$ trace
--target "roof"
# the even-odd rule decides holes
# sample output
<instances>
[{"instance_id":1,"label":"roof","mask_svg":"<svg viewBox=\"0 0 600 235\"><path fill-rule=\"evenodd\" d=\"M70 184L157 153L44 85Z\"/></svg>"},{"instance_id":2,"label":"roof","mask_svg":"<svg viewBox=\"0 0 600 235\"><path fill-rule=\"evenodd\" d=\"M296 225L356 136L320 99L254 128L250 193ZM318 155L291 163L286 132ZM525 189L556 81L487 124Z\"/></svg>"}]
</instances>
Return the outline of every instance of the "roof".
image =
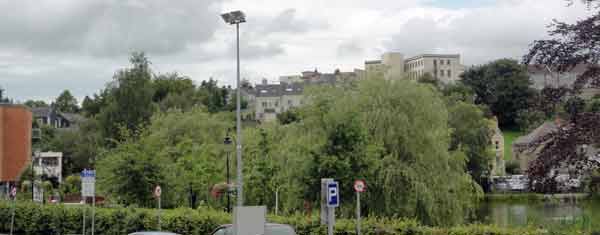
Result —
<instances>
[{"instance_id":1,"label":"roof","mask_svg":"<svg viewBox=\"0 0 600 235\"><path fill-rule=\"evenodd\" d=\"M543 124L528 134L524 136L522 136L516 139L513 143L513 145L527 145L536 141L540 138L558 129L558 127L554 122L548 121Z\"/></svg>"},{"instance_id":2,"label":"roof","mask_svg":"<svg viewBox=\"0 0 600 235\"><path fill-rule=\"evenodd\" d=\"M369 60L365 61L365 64L381 64L382 62L382 60Z\"/></svg>"},{"instance_id":3,"label":"roof","mask_svg":"<svg viewBox=\"0 0 600 235\"><path fill-rule=\"evenodd\" d=\"M73 113L60 113L61 116L65 119L71 123L80 123L84 121L85 119L82 115Z\"/></svg>"},{"instance_id":4,"label":"roof","mask_svg":"<svg viewBox=\"0 0 600 235\"><path fill-rule=\"evenodd\" d=\"M35 108L32 108L31 110L33 114L34 117L45 117L50 116L53 111L52 108L48 107L39 107Z\"/></svg>"},{"instance_id":5,"label":"roof","mask_svg":"<svg viewBox=\"0 0 600 235\"><path fill-rule=\"evenodd\" d=\"M260 85L256 85L255 90L256 97L277 97L285 95L301 95L304 89L304 85L300 83L290 83L292 84L284 83L279 84L272 84Z\"/></svg>"},{"instance_id":6,"label":"roof","mask_svg":"<svg viewBox=\"0 0 600 235\"><path fill-rule=\"evenodd\" d=\"M404 61L409 61L424 58L429 58L433 57L438 58L460 58L460 54L419 54L421 55L414 56L407 59Z\"/></svg>"}]
</instances>

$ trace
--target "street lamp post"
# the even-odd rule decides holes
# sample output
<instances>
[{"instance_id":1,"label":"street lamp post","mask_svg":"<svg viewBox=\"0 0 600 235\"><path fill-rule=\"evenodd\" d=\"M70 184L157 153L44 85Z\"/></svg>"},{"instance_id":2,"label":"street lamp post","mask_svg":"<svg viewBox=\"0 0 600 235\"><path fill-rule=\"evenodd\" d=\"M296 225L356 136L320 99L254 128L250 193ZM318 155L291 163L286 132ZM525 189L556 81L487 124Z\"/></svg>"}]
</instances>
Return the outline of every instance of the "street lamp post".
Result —
<instances>
[{"instance_id":1,"label":"street lamp post","mask_svg":"<svg viewBox=\"0 0 600 235\"><path fill-rule=\"evenodd\" d=\"M226 190L227 196L227 212L230 213L230 192L229 187L231 183L230 182L230 155L229 146L232 142L228 131L228 133L224 140L224 143L226 147L226 170L227 188L227 192Z\"/></svg>"},{"instance_id":2,"label":"street lamp post","mask_svg":"<svg viewBox=\"0 0 600 235\"><path fill-rule=\"evenodd\" d=\"M242 163L242 147L241 126L240 103L240 65L239 42L239 24L246 22L244 13L240 11L232 11L234 12L225 13L221 15L221 16L225 22L232 25L236 25L236 37L237 59L236 95L236 149L237 171L237 206L243 206L243 186Z\"/></svg>"}]
</instances>

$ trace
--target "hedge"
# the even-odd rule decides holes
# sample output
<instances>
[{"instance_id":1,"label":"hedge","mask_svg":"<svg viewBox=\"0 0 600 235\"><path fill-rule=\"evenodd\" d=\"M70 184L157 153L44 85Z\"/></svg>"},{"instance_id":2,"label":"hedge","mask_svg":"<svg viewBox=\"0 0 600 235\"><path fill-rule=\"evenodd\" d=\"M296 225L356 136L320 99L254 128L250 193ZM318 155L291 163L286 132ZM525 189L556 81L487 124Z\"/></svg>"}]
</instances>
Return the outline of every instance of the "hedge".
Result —
<instances>
[{"instance_id":1,"label":"hedge","mask_svg":"<svg viewBox=\"0 0 600 235\"><path fill-rule=\"evenodd\" d=\"M25 202L18 202L15 207L15 234L25 235L56 234L81 234L83 206L53 205L43 205ZM386 234L415 235L440 235L444 234L457 235L536 235L549 234L545 230L532 228L514 229L502 228L486 225L476 225L460 226L449 228L436 228L421 226L415 220L401 219L397 220L377 218L365 218L362 222L362 235ZM157 219L156 210L136 208L96 208L95 225L96 234L113 234L124 235L132 232L157 229ZM162 210L161 225L162 229L186 235L190 234L209 234L217 227L222 224L231 223L231 218L227 213L206 208L193 209L185 208ZM317 217L308 218L297 214L296 216L269 216L268 220L272 222L289 224L296 228L298 235L319 234L326 234L326 227L320 225ZM0 233L8 233L10 226L10 221L13 204L0 200ZM348 219L337 219L335 230L335 235L356 235L354 220ZM87 207L89 216L91 207ZM89 229L90 216L87 220Z\"/></svg>"}]
</instances>

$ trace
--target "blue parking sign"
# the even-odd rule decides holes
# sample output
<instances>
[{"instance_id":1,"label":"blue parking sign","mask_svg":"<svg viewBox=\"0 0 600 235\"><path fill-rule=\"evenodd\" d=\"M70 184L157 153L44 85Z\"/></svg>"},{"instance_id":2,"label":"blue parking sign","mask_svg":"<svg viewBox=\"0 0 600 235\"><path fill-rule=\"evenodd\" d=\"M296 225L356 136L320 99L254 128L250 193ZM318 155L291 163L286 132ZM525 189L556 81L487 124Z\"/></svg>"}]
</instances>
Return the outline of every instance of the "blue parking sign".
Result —
<instances>
[{"instance_id":1,"label":"blue parking sign","mask_svg":"<svg viewBox=\"0 0 600 235\"><path fill-rule=\"evenodd\" d=\"M339 193L338 182L334 181L333 182L329 182L327 188L327 206L330 207L338 207L339 205Z\"/></svg>"}]
</instances>

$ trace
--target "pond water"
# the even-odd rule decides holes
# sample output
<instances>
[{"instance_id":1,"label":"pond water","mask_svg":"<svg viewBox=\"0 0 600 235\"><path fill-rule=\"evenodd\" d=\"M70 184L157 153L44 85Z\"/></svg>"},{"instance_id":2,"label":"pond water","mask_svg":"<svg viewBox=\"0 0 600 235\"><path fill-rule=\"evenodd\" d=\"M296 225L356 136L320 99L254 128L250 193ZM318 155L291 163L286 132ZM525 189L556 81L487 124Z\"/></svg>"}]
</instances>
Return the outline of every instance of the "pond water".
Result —
<instances>
[{"instance_id":1,"label":"pond water","mask_svg":"<svg viewBox=\"0 0 600 235\"><path fill-rule=\"evenodd\" d=\"M533 202L529 201L519 202L485 202L481 205L475 222L487 224L495 224L502 227L521 227L531 225L538 227L545 228L549 226L562 225L571 225L586 228L600 228L600 201L595 201L563 202Z\"/></svg>"}]
</instances>

